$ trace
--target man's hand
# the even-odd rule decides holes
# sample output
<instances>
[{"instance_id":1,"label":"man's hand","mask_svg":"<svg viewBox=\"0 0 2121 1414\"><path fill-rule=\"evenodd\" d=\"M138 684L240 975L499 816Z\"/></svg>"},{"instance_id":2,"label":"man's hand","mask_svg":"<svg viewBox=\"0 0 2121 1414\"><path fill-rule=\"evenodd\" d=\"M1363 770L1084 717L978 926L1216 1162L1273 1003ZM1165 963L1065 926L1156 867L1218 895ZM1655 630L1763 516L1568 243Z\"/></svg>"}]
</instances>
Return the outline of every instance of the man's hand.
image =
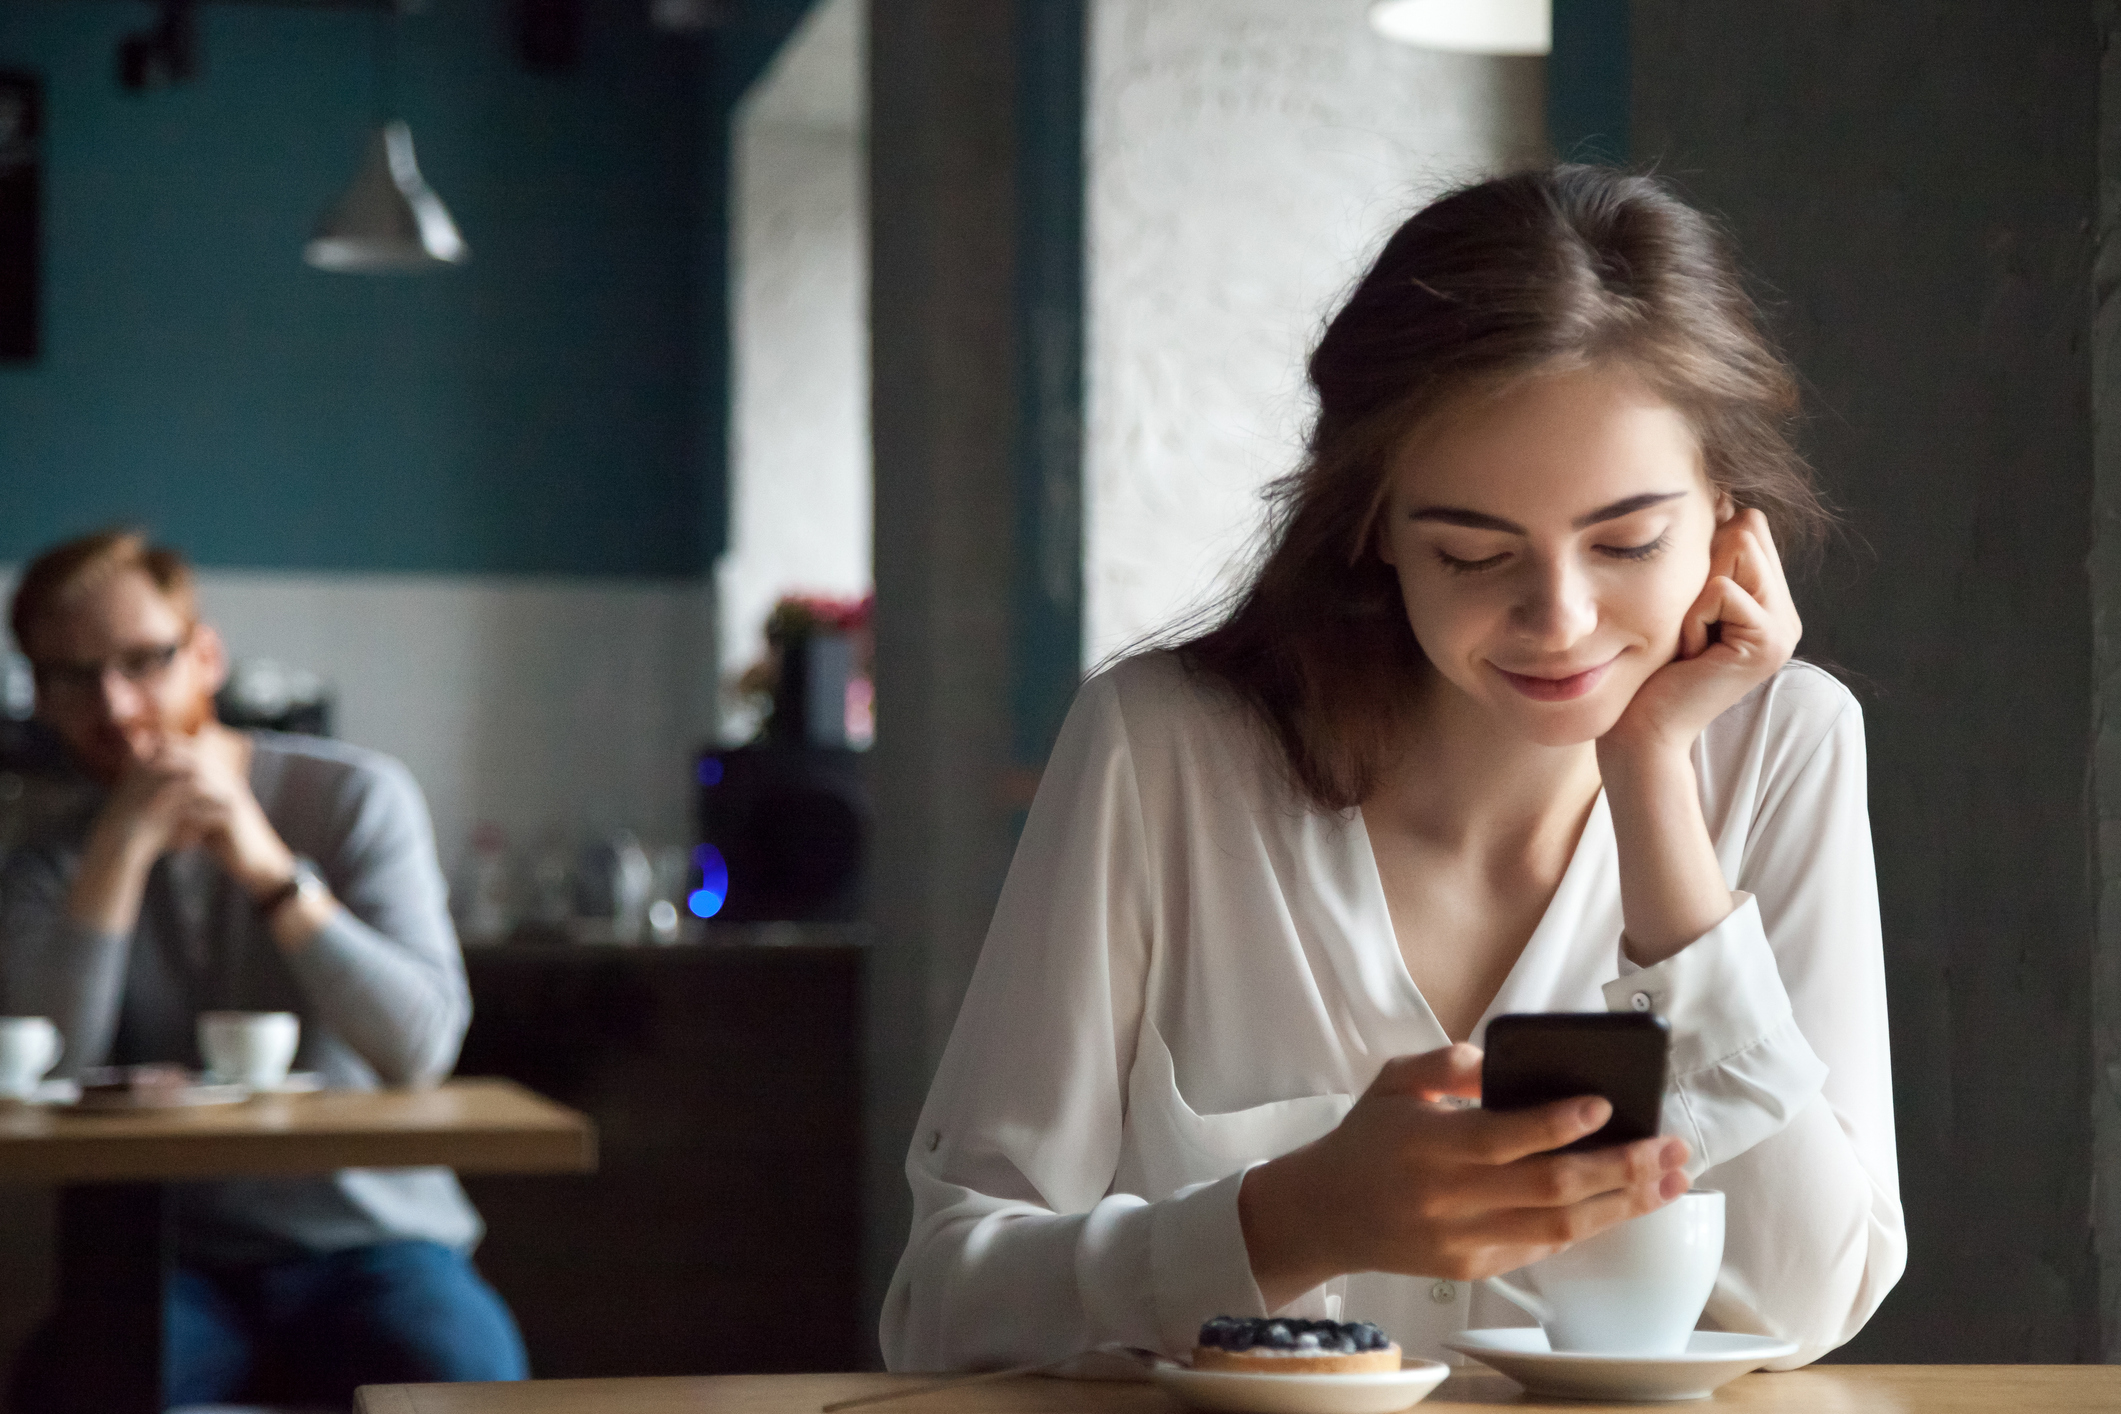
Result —
<instances>
[{"instance_id":1,"label":"man's hand","mask_svg":"<svg viewBox=\"0 0 2121 1414\"><path fill-rule=\"evenodd\" d=\"M203 827L200 798L191 765L181 750L165 748L146 760L135 763L120 776L94 826L91 846L100 841L149 865L163 854L198 843Z\"/></svg>"},{"instance_id":2,"label":"man's hand","mask_svg":"<svg viewBox=\"0 0 2121 1414\"><path fill-rule=\"evenodd\" d=\"M204 847L253 899L264 899L282 887L293 874L294 857L264 814L248 784L249 744L243 736L211 722L192 738L165 738L146 758L137 760L122 773L86 842L82 866L69 897L69 915L101 931L129 933L136 924L147 873L163 854L196 846Z\"/></svg>"},{"instance_id":3,"label":"man's hand","mask_svg":"<svg viewBox=\"0 0 2121 1414\"><path fill-rule=\"evenodd\" d=\"M250 746L246 737L217 724L208 724L189 745L189 772L198 800L193 817L200 830L200 842L254 899L263 899L282 887L293 873L294 856L264 814L249 785Z\"/></svg>"},{"instance_id":4,"label":"man's hand","mask_svg":"<svg viewBox=\"0 0 2121 1414\"><path fill-rule=\"evenodd\" d=\"M1239 1211L1253 1272L1270 1311L1332 1277L1361 1270L1471 1280L1513 1270L1669 1201L1687 1188L1685 1142L1666 1137L1568 1155L1550 1152L1598 1129L1611 1114L1608 1102L1594 1097L1504 1113L1457 1108L1449 1098L1478 1096L1481 1051L1464 1044L1390 1061L1338 1128L1313 1144L1249 1171L1239 1193Z\"/></svg>"},{"instance_id":5,"label":"man's hand","mask_svg":"<svg viewBox=\"0 0 2121 1414\"><path fill-rule=\"evenodd\" d=\"M81 865L68 894L68 916L102 933L129 934L135 927L148 872L161 855L196 844L204 835L206 808L185 743L166 742L144 759L135 759L119 777L85 840Z\"/></svg>"}]
</instances>

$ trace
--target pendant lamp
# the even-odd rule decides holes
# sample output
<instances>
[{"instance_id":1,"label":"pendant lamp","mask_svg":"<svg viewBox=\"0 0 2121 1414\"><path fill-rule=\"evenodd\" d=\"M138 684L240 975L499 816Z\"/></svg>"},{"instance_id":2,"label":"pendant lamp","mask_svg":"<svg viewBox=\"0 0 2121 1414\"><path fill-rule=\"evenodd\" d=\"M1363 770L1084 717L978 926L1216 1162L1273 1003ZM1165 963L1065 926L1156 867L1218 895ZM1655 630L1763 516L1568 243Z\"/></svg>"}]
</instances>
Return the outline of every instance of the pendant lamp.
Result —
<instances>
[{"instance_id":1,"label":"pendant lamp","mask_svg":"<svg viewBox=\"0 0 2121 1414\"><path fill-rule=\"evenodd\" d=\"M1372 28L1388 39L1420 47L1455 52L1495 55L1544 55L1551 52L1551 0L1372 0L1367 13Z\"/></svg>"},{"instance_id":2,"label":"pendant lamp","mask_svg":"<svg viewBox=\"0 0 2121 1414\"><path fill-rule=\"evenodd\" d=\"M393 119L380 126L370 137L365 160L350 186L324 214L304 250L304 261L317 269L349 273L410 273L463 263L471 254L449 212L425 181L418 168L409 126Z\"/></svg>"}]
</instances>

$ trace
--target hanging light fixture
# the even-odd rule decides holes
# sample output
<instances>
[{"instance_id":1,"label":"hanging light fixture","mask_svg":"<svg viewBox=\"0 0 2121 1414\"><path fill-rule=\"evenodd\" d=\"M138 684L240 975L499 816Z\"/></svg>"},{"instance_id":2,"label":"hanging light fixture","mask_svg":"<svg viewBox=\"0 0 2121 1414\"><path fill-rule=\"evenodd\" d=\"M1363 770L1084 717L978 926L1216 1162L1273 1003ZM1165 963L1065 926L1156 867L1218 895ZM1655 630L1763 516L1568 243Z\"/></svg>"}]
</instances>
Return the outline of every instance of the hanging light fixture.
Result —
<instances>
[{"instance_id":1,"label":"hanging light fixture","mask_svg":"<svg viewBox=\"0 0 2121 1414\"><path fill-rule=\"evenodd\" d=\"M372 131L362 165L349 186L321 217L302 254L306 264L325 271L372 274L415 273L463 263L471 254L448 210L420 173L408 124L388 118ZM388 113L394 86L396 23L399 12L419 8L415 0L386 0L387 10L378 10L374 35L375 112Z\"/></svg>"},{"instance_id":2,"label":"hanging light fixture","mask_svg":"<svg viewBox=\"0 0 2121 1414\"><path fill-rule=\"evenodd\" d=\"M1388 39L1420 47L1455 52L1495 55L1547 55L1551 50L1551 0L1372 0L1367 11L1372 28Z\"/></svg>"},{"instance_id":3,"label":"hanging light fixture","mask_svg":"<svg viewBox=\"0 0 2121 1414\"><path fill-rule=\"evenodd\" d=\"M371 135L365 159L351 185L325 213L304 249L305 262L318 269L348 273L411 273L465 262L471 253L445 206L426 183L418 168L409 127L400 120L385 122Z\"/></svg>"}]
</instances>

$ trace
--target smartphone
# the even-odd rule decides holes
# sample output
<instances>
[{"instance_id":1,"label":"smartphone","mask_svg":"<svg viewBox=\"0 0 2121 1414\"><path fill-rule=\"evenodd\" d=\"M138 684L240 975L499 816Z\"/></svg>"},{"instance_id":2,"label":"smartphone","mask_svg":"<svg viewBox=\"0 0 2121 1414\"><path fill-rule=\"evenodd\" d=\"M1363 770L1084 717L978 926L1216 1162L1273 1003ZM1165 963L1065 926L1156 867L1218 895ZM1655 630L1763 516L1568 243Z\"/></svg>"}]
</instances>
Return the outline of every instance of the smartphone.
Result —
<instances>
[{"instance_id":1,"label":"smartphone","mask_svg":"<svg viewBox=\"0 0 2121 1414\"><path fill-rule=\"evenodd\" d=\"M1587 1095L1602 1095L1613 1107L1605 1126L1563 1147L1561 1153L1621 1144L1658 1135L1668 1066L1669 1029L1663 1018L1650 1013L1514 1013L1494 1018L1487 1026L1482 1074L1482 1107L1493 1110L1520 1109Z\"/></svg>"}]
</instances>

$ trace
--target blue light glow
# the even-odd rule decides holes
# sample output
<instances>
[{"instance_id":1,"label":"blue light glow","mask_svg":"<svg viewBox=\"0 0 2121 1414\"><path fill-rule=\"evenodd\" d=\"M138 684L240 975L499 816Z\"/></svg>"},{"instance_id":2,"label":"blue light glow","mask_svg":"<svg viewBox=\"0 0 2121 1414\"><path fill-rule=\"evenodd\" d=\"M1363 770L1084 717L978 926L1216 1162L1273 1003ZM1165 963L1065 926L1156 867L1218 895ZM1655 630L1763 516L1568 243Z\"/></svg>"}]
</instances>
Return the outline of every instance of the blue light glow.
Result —
<instances>
[{"instance_id":1,"label":"blue light glow","mask_svg":"<svg viewBox=\"0 0 2121 1414\"><path fill-rule=\"evenodd\" d=\"M697 763L696 774L700 785L710 787L720 784L724 777L724 763L718 756L703 756Z\"/></svg>"},{"instance_id":2,"label":"blue light glow","mask_svg":"<svg viewBox=\"0 0 2121 1414\"><path fill-rule=\"evenodd\" d=\"M726 862L719 850L713 844L703 843L694 848L693 858L701 873L701 887L691 892L688 898L688 908L697 918L711 918L720 911L727 897L729 886L729 874Z\"/></svg>"}]
</instances>

